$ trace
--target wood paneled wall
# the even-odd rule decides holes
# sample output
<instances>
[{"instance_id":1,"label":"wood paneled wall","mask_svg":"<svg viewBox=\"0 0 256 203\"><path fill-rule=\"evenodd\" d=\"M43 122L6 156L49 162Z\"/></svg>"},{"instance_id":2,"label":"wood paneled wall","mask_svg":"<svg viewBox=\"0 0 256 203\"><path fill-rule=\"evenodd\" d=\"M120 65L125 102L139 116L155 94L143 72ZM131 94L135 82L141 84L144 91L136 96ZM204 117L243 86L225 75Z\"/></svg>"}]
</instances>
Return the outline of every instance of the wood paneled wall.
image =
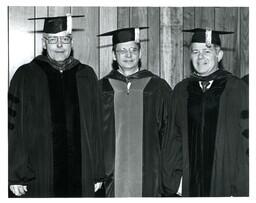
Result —
<instances>
[{"instance_id":1,"label":"wood paneled wall","mask_svg":"<svg viewBox=\"0 0 256 203\"><path fill-rule=\"evenodd\" d=\"M226 69L239 77L243 76L249 72L249 7L229 7L17 7L8 7L9 55L9 78L10 80L17 68L21 65L30 61L42 51L41 39L42 34L32 32L35 30L42 30L43 25L43 21L28 21L27 19L33 17L65 15L66 13L70 13L74 15L84 14L86 18L73 19L73 28L83 29L73 33L74 37L74 56L83 63L91 65L100 79L111 70L112 56L112 47L107 45L111 44L111 37L104 37L98 38L96 35L119 28L134 26L149 26L149 29L141 31L142 45L142 63L143 69L147 69L163 78L173 87L184 78L189 76L191 72L189 51L188 47L190 42L191 37L191 33L182 33L182 29L190 29L196 27L210 27L217 30L232 31L236 33L232 35L221 36L224 53L223 64Z\"/></svg>"}]
</instances>

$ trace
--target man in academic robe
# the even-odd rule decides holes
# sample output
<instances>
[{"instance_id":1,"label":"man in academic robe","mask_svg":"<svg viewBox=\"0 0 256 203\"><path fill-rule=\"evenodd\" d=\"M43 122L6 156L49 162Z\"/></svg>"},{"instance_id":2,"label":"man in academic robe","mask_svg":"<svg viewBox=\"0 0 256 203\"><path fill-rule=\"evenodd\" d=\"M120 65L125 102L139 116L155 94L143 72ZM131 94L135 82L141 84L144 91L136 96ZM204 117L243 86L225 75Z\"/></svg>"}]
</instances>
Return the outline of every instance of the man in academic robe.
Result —
<instances>
[{"instance_id":1,"label":"man in academic robe","mask_svg":"<svg viewBox=\"0 0 256 203\"><path fill-rule=\"evenodd\" d=\"M182 155L182 167L183 174L182 183L182 196L198 197L237 196L249 196L249 180L248 119L248 87L244 82L223 69L221 62L223 56L223 52L221 48L220 34L231 34L231 32L221 32L208 29L183 30L186 32L193 32L190 48L191 59L194 71L190 77L178 83L174 89L172 100L172 129L171 137L176 141L176 145L181 145L182 151L176 151L178 161Z\"/></svg>"},{"instance_id":2,"label":"man in academic robe","mask_svg":"<svg viewBox=\"0 0 256 203\"><path fill-rule=\"evenodd\" d=\"M143 27L139 28L125 28L98 35L101 36L112 36L113 48L113 70L106 76L100 80L100 85L102 93L103 109L103 136L106 180L104 183L107 197L144 197L173 196L178 192L171 189L177 187L165 186L171 182L166 181L168 175L170 164L172 160L163 155L164 150L169 155L168 150L170 147L169 141L170 127L170 103L172 90L166 81L147 70L141 70L141 49L139 37L140 31L148 27ZM173 179L180 179L173 176Z\"/></svg>"},{"instance_id":3,"label":"man in academic robe","mask_svg":"<svg viewBox=\"0 0 256 203\"><path fill-rule=\"evenodd\" d=\"M94 185L104 177L103 154L101 135L100 96L99 94L97 78L92 68L87 65L81 63L72 56L72 17L81 17L68 14L66 16L39 18L45 20L43 34L43 54L36 57L29 63L22 66L17 70L11 81L9 89L9 130L8 134L9 140L9 186L11 191L15 196L30 197L90 197L94 196Z\"/></svg>"}]
</instances>

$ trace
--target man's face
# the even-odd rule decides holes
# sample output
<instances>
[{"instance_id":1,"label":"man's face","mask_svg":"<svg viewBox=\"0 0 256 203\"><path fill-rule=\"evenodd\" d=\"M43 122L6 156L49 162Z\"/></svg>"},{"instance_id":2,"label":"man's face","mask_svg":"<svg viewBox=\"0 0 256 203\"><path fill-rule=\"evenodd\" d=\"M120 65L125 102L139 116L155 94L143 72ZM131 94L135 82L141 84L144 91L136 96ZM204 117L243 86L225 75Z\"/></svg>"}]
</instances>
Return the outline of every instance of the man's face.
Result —
<instances>
[{"instance_id":1,"label":"man's face","mask_svg":"<svg viewBox=\"0 0 256 203\"><path fill-rule=\"evenodd\" d=\"M196 72L201 76L207 76L216 71L217 69L218 71L218 62L222 59L223 55L223 53L221 49L220 51L220 47L215 47L213 44L211 47L207 47L205 43L192 43L191 46L191 57L192 63Z\"/></svg>"},{"instance_id":2,"label":"man's face","mask_svg":"<svg viewBox=\"0 0 256 203\"><path fill-rule=\"evenodd\" d=\"M141 54L140 51L138 44L137 44L133 41L128 41L130 42L118 43L116 46L115 53L113 53L113 59L117 61L118 65L124 70L134 70L138 68L138 64L140 57Z\"/></svg>"},{"instance_id":3,"label":"man's face","mask_svg":"<svg viewBox=\"0 0 256 203\"><path fill-rule=\"evenodd\" d=\"M48 56L52 59L58 62L61 62L68 58L70 55L72 47L72 40L71 35L66 34L65 30L64 32L60 32L55 34L46 34L44 38L43 39L43 48L47 50Z\"/></svg>"}]
</instances>

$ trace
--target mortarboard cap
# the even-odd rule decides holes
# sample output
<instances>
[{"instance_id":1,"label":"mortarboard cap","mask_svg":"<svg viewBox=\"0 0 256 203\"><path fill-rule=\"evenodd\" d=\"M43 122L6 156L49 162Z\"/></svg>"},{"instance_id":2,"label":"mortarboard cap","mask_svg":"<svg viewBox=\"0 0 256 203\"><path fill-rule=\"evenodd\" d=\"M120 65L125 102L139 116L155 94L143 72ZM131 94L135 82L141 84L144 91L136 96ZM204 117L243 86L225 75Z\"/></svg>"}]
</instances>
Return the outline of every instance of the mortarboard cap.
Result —
<instances>
[{"instance_id":1,"label":"mortarboard cap","mask_svg":"<svg viewBox=\"0 0 256 203\"><path fill-rule=\"evenodd\" d=\"M182 30L184 32L190 32L194 33L192 37L191 43L196 42L202 43L206 43L207 46L211 46L211 44L213 44L221 46L220 34L231 34L235 32L225 31L218 31L212 30L209 28L204 29L200 28L194 28L196 29Z\"/></svg>"},{"instance_id":2,"label":"mortarboard cap","mask_svg":"<svg viewBox=\"0 0 256 203\"><path fill-rule=\"evenodd\" d=\"M47 33L51 33L53 34L64 31L67 31L68 34L71 34L72 32L72 18L84 17L84 15L76 15L72 16L71 14L66 14L66 16L48 17L30 18L27 20L44 20L44 27L42 32Z\"/></svg>"},{"instance_id":3,"label":"mortarboard cap","mask_svg":"<svg viewBox=\"0 0 256 203\"><path fill-rule=\"evenodd\" d=\"M150 27L132 27L128 28L124 28L115 30L98 35L96 36L112 36L112 41L113 45L117 45L116 44L130 41L134 41L138 43L140 42L140 38L139 34L140 30L144 29L148 29Z\"/></svg>"}]
</instances>

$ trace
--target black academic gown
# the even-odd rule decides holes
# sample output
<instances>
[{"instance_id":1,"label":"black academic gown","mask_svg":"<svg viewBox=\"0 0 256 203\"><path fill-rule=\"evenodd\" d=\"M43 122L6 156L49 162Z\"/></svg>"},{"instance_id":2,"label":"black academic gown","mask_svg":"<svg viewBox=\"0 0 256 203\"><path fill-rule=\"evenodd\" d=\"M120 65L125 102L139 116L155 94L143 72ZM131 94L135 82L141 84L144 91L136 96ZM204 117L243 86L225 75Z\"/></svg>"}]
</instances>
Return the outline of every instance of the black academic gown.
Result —
<instances>
[{"instance_id":1,"label":"black academic gown","mask_svg":"<svg viewBox=\"0 0 256 203\"><path fill-rule=\"evenodd\" d=\"M197 80L192 77L185 79L175 86L172 99L172 129L171 137L176 137L175 143L182 146L182 152L176 150L176 160L182 160L183 181L182 182L182 196L210 196L214 197L223 196L249 196L249 176L248 113L248 86L241 80L224 71L218 71L222 74L222 79L213 83L210 89L203 94ZM204 187L202 192L198 183ZM196 105L201 105L202 112ZM203 104L200 101L208 102ZM197 113L198 120L195 119ZM197 175L201 176L198 179ZM193 121L191 117L194 117Z\"/></svg>"},{"instance_id":2,"label":"black academic gown","mask_svg":"<svg viewBox=\"0 0 256 203\"><path fill-rule=\"evenodd\" d=\"M137 148L142 148L142 157L138 162L139 153L134 156L137 163L127 163L133 165L132 174L139 165L142 166L137 172L142 174L141 180L133 186L136 187L140 184L141 193L137 196L150 197L155 197L163 195L172 195L177 192L171 188L175 188L179 181L179 177L169 173L173 163L169 156L170 142L169 138L170 126L170 102L172 90L168 84L162 79L146 70L140 71L130 76L126 77L121 74L117 71L113 70L105 77L99 81L102 92L103 110L103 131L105 163L105 169L106 179L105 184L106 192L106 196L111 197L116 195L115 186L116 182L115 178L115 168L117 171L115 160L123 154L128 145L137 144L137 143L125 143L119 154L115 154L119 146L115 146L117 142L121 145L120 138L124 132L119 132L118 126L122 131L122 124L128 126L128 128L134 128L134 124L136 129L141 128L143 133L134 136L134 140L140 135L142 138L141 143L133 150L128 154L128 158L124 157L119 164L127 164L126 160L132 157ZM131 115L115 118L120 113L114 111L125 111L125 114L132 114L133 108L137 108L136 111L141 112L134 119L138 117L143 118L136 120L135 125L132 118L127 122L124 120ZM142 95L137 95L135 99L137 103L132 105L128 111L125 110L132 96L142 89L143 85ZM124 174L120 181L126 181L127 185L131 184L129 179L126 180L125 172L120 171ZM176 186L170 185L168 179L176 180ZM125 92L121 98L117 98L121 90ZM126 86L131 81L131 89L126 90ZM135 92L132 88L141 82L142 86L138 85ZM127 137L131 137L135 135L125 133ZM120 99L123 102L120 105ZM125 196L130 194L125 193ZM142 126L139 125L140 121Z\"/></svg>"},{"instance_id":3,"label":"black academic gown","mask_svg":"<svg viewBox=\"0 0 256 203\"><path fill-rule=\"evenodd\" d=\"M91 67L81 64L78 60L74 60L66 65L65 69L62 73L52 67L48 59L43 56L38 56L31 62L20 67L12 78L9 90L9 130L8 134L9 140L9 185L28 185L28 192L23 197L72 197L83 196L85 197L94 196L94 183L100 180L103 176L103 151L102 149L99 95L96 76Z\"/></svg>"}]
</instances>

